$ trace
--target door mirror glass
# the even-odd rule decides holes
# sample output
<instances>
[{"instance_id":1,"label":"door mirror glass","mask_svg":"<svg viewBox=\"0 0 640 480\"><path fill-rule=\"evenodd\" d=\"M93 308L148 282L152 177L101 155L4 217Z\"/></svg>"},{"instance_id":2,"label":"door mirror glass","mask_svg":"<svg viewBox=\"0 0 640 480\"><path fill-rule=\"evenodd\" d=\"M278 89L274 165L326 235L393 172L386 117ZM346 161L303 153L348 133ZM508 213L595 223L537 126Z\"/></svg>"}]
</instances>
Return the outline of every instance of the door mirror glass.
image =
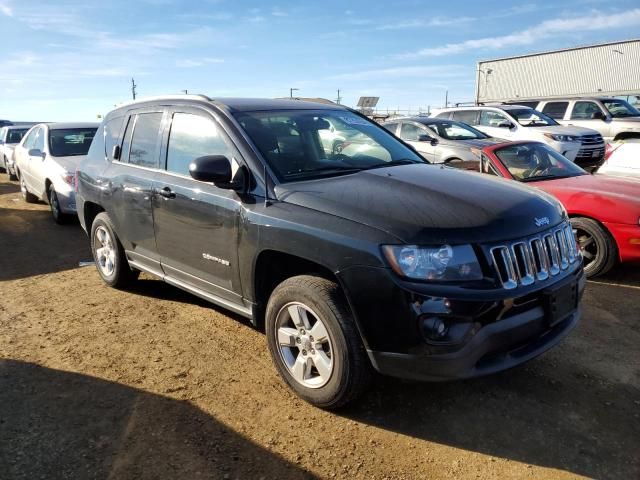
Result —
<instances>
[{"instance_id":1,"label":"door mirror glass","mask_svg":"<svg viewBox=\"0 0 640 480\"><path fill-rule=\"evenodd\" d=\"M503 128L510 129L514 126L513 125L511 122L504 120L502 121L500 121L497 125L498 128Z\"/></svg>"},{"instance_id":2,"label":"door mirror glass","mask_svg":"<svg viewBox=\"0 0 640 480\"><path fill-rule=\"evenodd\" d=\"M432 137L426 134L420 134L418 137L418 141L421 142L430 142L434 139Z\"/></svg>"},{"instance_id":3,"label":"door mirror glass","mask_svg":"<svg viewBox=\"0 0 640 480\"><path fill-rule=\"evenodd\" d=\"M44 159L45 155L40 149L34 148L35 149L31 149L28 151L28 155L34 157L40 157Z\"/></svg>"},{"instance_id":4,"label":"door mirror glass","mask_svg":"<svg viewBox=\"0 0 640 480\"><path fill-rule=\"evenodd\" d=\"M592 113L591 118L595 120L605 120L606 118L606 117L602 111L596 111Z\"/></svg>"},{"instance_id":5,"label":"door mirror glass","mask_svg":"<svg viewBox=\"0 0 640 480\"><path fill-rule=\"evenodd\" d=\"M212 183L221 188L235 188L232 184L232 169L230 160L225 155L209 155L200 157L192 161L189 167L189 173L195 180Z\"/></svg>"}]
</instances>

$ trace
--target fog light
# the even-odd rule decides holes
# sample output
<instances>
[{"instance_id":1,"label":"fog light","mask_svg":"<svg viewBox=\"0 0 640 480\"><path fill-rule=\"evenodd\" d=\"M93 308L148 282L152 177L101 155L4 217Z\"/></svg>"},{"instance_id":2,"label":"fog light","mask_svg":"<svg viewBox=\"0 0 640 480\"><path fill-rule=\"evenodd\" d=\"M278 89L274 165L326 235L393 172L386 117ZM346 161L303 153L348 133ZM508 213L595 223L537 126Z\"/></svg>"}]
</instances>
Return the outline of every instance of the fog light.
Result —
<instances>
[{"instance_id":1,"label":"fog light","mask_svg":"<svg viewBox=\"0 0 640 480\"><path fill-rule=\"evenodd\" d=\"M432 340L440 340L444 339L447 335L448 331L448 327L446 321L439 317L428 317L422 320L422 324L423 330L426 337Z\"/></svg>"}]
</instances>

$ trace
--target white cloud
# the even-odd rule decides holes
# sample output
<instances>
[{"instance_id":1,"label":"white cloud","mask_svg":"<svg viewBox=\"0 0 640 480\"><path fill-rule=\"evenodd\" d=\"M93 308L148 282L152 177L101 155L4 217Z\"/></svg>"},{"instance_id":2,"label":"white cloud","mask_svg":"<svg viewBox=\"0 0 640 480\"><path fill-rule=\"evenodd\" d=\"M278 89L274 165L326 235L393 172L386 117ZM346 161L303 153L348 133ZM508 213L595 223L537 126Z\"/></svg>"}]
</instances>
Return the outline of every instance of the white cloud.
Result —
<instances>
[{"instance_id":1,"label":"white cloud","mask_svg":"<svg viewBox=\"0 0 640 480\"><path fill-rule=\"evenodd\" d=\"M272 15L278 17L285 17L289 15L288 12L285 11L277 7L274 7L271 12Z\"/></svg>"},{"instance_id":2,"label":"white cloud","mask_svg":"<svg viewBox=\"0 0 640 480\"><path fill-rule=\"evenodd\" d=\"M0 12L6 16L12 17L13 15L13 11L10 5L5 1L0 1Z\"/></svg>"},{"instance_id":3,"label":"white cloud","mask_svg":"<svg viewBox=\"0 0 640 480\"><path fill-rule=\"evenodd\" d=\"M542 39L579 32L603 30L615 30L621 28L640 25L640 9L634 9L614 14L606 14L595 10L591 15L579 17L547 20L533 27L506 35L494 37L488 37L421 49L421 50L400 55L401 58L409 58L429 56L442 56L456 54L476 50L495 50L510 46L535 44Z\"/></svg>"},{"instance_id":4,"label":"white cloud","mask_svg":"<svg viewBox=\"0 0 640 480\"><path fill-rule=\"evenodd\" d=\"M478 20L473 17L434 17L429 19L416 19L380 25L376 30L394 30L410 28L444 27L469 23Z\"/></svg>"},{"instance_id":5,"label":"white cloud","mask_svg":"<svg viewBox=\"0 0 640 480\"><path fill-rule=\"evenodd\" d=\"M190 68L199 67L211 64L217 64L225 62L223 59L215 58L203 58L201 59L181 59L176 62L176 66L180 68Z\"/></svg>"},{"instance_id":6,"label":"white cloud","mask_svg":"<svg viewBox=\"0 0 640 480\"><path fill-rule=\"evenodd\" d=\"M461 65L441 65L433 66L430 65L426 66L410 66L356 71L342 74L339 74L328 77L329 80L347 80L358 81L374 79L387 78L414 77L437 77L441 78L448 77L457 77L465 74Z\"/></svg>"}]
</instances>

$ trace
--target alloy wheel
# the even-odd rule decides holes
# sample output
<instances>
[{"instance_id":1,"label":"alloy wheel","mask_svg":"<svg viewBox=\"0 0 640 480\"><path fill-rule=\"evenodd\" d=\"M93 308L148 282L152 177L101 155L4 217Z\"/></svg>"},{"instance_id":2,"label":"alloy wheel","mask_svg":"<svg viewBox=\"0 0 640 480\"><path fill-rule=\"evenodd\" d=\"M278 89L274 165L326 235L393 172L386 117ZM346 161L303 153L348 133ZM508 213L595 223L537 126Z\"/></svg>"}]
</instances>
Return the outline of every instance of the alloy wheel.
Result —
<instances>
[{"instance_id":1,"label":"alloy wheel","mask_svg":"<svg viewBox=\"0 0 640 480\"><path fill-rule=\"evenodd\" d=\"M52 213L54 219L58 219L60 215L60 208L57 196L55 190L52 190L50 194L50 205Z\"/></svg>"},{"instance_id":2,"label":"alloy wheel","mask_svg":"<svg viewBox=\"0 0 640 480\"><path fill-rule=\"evenodd\" d=\"M115 270L116 252L113 240L108 230L103 226L99 226L95 232L95 237L96 245L95 254L97 265L104 276L109 277L113 274Z\"/></svg>"},{"instance_id":3,"label":"alloy wheel","mask_svg":"<svg viewBox=\"0 0 640 480\"><path fill-rule=\"evenodd\" d=\"M598 246L595 238L590 233L585 230L581 229L576 229L576 235L577 239L582 255L584 259L584 265L585 269L598 258Z\"/></svg>"},{"instance_id":4,"label":"alloy wheel","mask_svg":"<svg viewBox=\"0 0 640 480\"><path fill-rule=\"evenodd\" d=\"M326 327L318 315L313 312L308 306L297 302L293 302L286 305L277 313L275 333L281 359L291 375L297 382L308 388L319 388L323 386L330 380L334 367L334 350L331 338Z\"/></svg>"}]
</instances>

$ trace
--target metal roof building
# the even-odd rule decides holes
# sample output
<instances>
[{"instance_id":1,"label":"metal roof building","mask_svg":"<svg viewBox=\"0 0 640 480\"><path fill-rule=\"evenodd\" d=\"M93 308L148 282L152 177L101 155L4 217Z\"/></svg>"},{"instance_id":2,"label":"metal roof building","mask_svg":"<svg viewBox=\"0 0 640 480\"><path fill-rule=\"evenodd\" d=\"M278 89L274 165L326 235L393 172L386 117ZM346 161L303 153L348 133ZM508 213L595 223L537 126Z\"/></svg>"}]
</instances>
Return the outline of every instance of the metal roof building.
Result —
<instances>
[{"instance_id":1,"label":"metal roof building","mask_svg":"<svg viewBox=\"0 0 640 480\"><path fill-rule=\"evenodd\" d=\"M476 103L483 103L565 97L592 96L619 96L640 95L640 40L628 40L525 55L478 62L476 85Z\"/></svg>"}]
</instances>

